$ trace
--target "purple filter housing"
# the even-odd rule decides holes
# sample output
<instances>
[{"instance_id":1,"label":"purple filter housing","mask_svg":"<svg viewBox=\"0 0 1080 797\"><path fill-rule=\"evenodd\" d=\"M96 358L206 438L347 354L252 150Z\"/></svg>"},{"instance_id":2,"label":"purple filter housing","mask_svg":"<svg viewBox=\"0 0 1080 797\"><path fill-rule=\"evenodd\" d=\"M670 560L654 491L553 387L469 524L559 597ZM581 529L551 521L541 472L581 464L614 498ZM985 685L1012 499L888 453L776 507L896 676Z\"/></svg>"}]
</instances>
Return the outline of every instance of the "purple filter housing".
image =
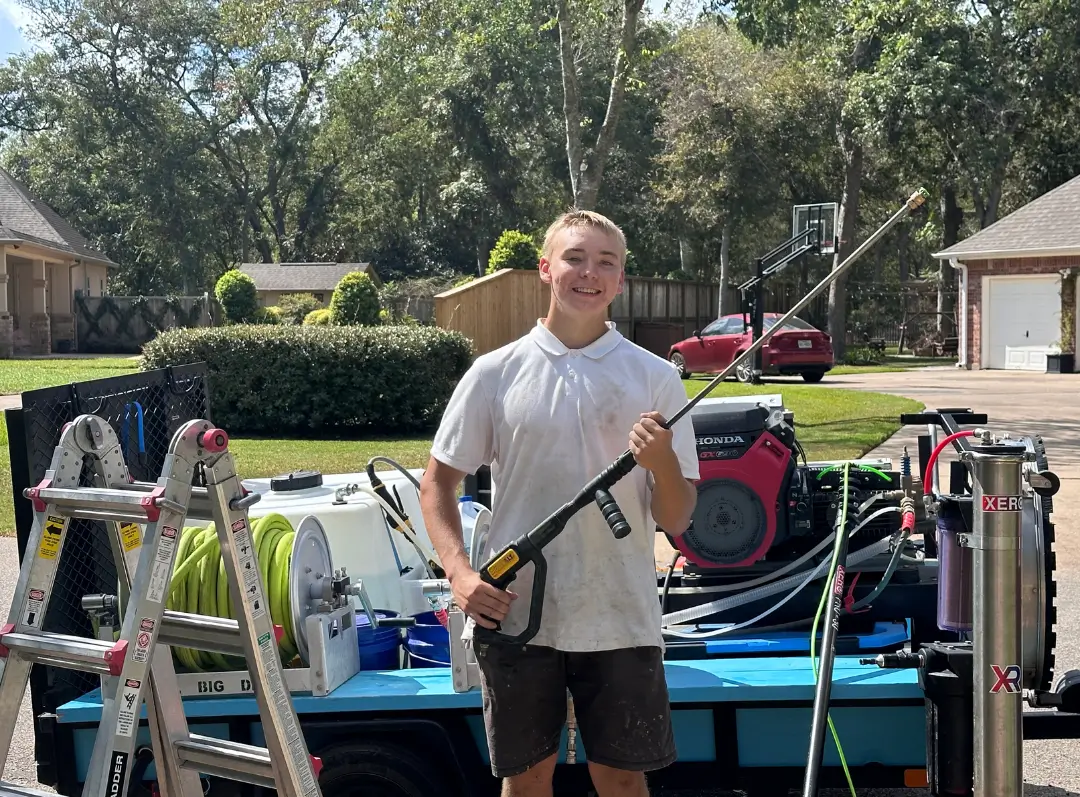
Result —
<instances>
[{"instance_id":1,"label":"purple filter housing","mask_svg":"<svg viewBox=\"0 0 1080 797\"><path fill-rule=\"evenodd\" d=\"M969 632L972 628L972 550L959 545L958 535L967 531L966 525L959 506L956 502L943 499L940 504L937 525L937 543L939 558L938 605L937 622L939 629L954 632Z\"/></svg>"}]
</instances>

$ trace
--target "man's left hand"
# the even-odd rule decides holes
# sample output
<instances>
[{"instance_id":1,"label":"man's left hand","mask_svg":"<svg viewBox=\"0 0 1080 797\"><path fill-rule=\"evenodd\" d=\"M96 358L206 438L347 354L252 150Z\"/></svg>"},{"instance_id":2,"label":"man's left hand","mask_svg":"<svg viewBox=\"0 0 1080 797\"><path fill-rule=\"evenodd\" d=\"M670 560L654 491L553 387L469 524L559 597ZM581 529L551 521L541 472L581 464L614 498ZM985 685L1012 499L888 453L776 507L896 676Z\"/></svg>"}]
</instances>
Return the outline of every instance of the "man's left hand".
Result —
<instances>
[{"instance_id":1,"label":"man's left hand","mask_svg":"<svg viewBox=\"0 0 1080 797\"><path fill-rule=\"evenodd\" d=\"M629 447L639 465L652 472L669 468L678 462L672 446L672 431L661 426L666 419L656 411L642 414L639 422L635 424L630 434Z\"/></svg>"}]
</instances>

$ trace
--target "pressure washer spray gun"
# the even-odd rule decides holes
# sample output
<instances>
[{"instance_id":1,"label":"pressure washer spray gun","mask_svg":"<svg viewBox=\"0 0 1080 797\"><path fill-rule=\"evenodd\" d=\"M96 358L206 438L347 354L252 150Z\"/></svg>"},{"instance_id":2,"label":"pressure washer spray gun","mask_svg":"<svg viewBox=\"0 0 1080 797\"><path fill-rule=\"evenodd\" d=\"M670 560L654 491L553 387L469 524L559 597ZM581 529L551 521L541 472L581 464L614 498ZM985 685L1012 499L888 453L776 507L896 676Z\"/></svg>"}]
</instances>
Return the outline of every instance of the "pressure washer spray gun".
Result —
<instances>
[{"instance_id":1,"label":"pressure washer spray gun","mask_svg":"<svg viewBox=\"0 0 1080 797\"><path fill-rule=\"evenodd\" d=\"M632 452L628 449L614 462L582 488L578 494L533 529L507 545L478 570L484 581L501 590L506 590L525 566L532 562L535 568L527 626L520 634L512 635L502 633L500 623L492 630L479 625L474 628L473 637L476 642L489 644L524 645L536 635L541 624L546 582L547 563L542 550L563 531L568 521L581 510L595 503L617 539L625 538L632 531L610 491L615 484L631 472L637 464ZM690 411L696 404L758 351L793 317L807 306L894 226L924 204L928 197L926 189L919 189L909 197L901 208L792 308L671 418L665 421L664 428L670 428Z\"/></svg>"}]
</instances>

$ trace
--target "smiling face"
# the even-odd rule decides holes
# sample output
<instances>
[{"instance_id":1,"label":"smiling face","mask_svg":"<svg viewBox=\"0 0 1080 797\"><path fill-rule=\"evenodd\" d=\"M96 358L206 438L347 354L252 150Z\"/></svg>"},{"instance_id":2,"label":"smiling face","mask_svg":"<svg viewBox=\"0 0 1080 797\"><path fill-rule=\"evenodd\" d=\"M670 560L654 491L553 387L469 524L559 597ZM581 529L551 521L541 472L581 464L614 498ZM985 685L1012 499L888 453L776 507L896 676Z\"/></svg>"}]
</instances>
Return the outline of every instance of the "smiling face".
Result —
<instances>
[{"instance_id":1,"label":"smiling face","mask_svg":"<svg viewBox=\"0 0 1080 797\"><path fill-rule=\"evenodd\" d=\"M552 287L552 311L579 318L606 317L607 307L622 290L624 283L623 263L625 248L617 235L598 226L581 224L561 228L554 233L539 264L541 279Z\"/></svg>"}]
</instances>

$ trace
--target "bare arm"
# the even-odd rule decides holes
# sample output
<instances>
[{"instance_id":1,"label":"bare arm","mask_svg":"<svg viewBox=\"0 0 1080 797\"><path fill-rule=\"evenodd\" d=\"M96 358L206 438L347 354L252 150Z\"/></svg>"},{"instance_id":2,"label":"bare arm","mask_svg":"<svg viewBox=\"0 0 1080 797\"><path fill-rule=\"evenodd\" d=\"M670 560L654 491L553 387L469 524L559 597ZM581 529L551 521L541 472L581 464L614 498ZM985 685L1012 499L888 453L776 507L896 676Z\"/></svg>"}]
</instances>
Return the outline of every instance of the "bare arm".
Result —
<instances>
[{"instance_id":1,"label":"bare arm","mask_svg":"<svg viewBox=\"0 0 1080 797\"><path fill-rule=\"evenodd\" d=\"M630 448L639 464L651 472L653 479L653 490L650 508L655 522L666 532L674 536L682 535L690 524L697 499L697 492L694 483L683 476L678 457L672 447L672 432L661 425L664 420L663 416L656 412L642 414L642 418L634 427L630 435Z\"/></svg>"},{"instance_id":2,"label":"bare arm","mask_svg":"<svg viewBox=\"0 0 1080 797\"><path fill-rule=\"evenodd\" d=\"M450 583L455 602L464 613L474 619L478 625L488 628L495 628L494 620L501 622L506 617L515 594L495 588L483 581L471 565L464 543L464 537L457 506L456 490L466 474L431 458L421 480L420 503L426 529Z\"/></svg>"},{"instance_id":3,"label":"bare arm","mask_svg":"<svg viewBox=\"0 0 1080 797\"><path fill-rule=\"evenodd\" d=\"M697 500L697 490L693 481L687 479L683 476L677 458L670 465L653 471L654 483L651 504L651 512L656 522L665 532L676 537L684 534L690 524Z\"/></svg>"},{"instance_id":4,"label":"bare arm","mask_svg":"<svg viewBox=\"0 0 1080 797\"><path fill-rule=\"evenodd\" d=\"M464 569L472 569L465 549L463 532L457 507L456 490L466 474L442 463L432 457L421 479L420 504L427 532L448 578L452 581Z\"/></svg>"}]
</instances>

